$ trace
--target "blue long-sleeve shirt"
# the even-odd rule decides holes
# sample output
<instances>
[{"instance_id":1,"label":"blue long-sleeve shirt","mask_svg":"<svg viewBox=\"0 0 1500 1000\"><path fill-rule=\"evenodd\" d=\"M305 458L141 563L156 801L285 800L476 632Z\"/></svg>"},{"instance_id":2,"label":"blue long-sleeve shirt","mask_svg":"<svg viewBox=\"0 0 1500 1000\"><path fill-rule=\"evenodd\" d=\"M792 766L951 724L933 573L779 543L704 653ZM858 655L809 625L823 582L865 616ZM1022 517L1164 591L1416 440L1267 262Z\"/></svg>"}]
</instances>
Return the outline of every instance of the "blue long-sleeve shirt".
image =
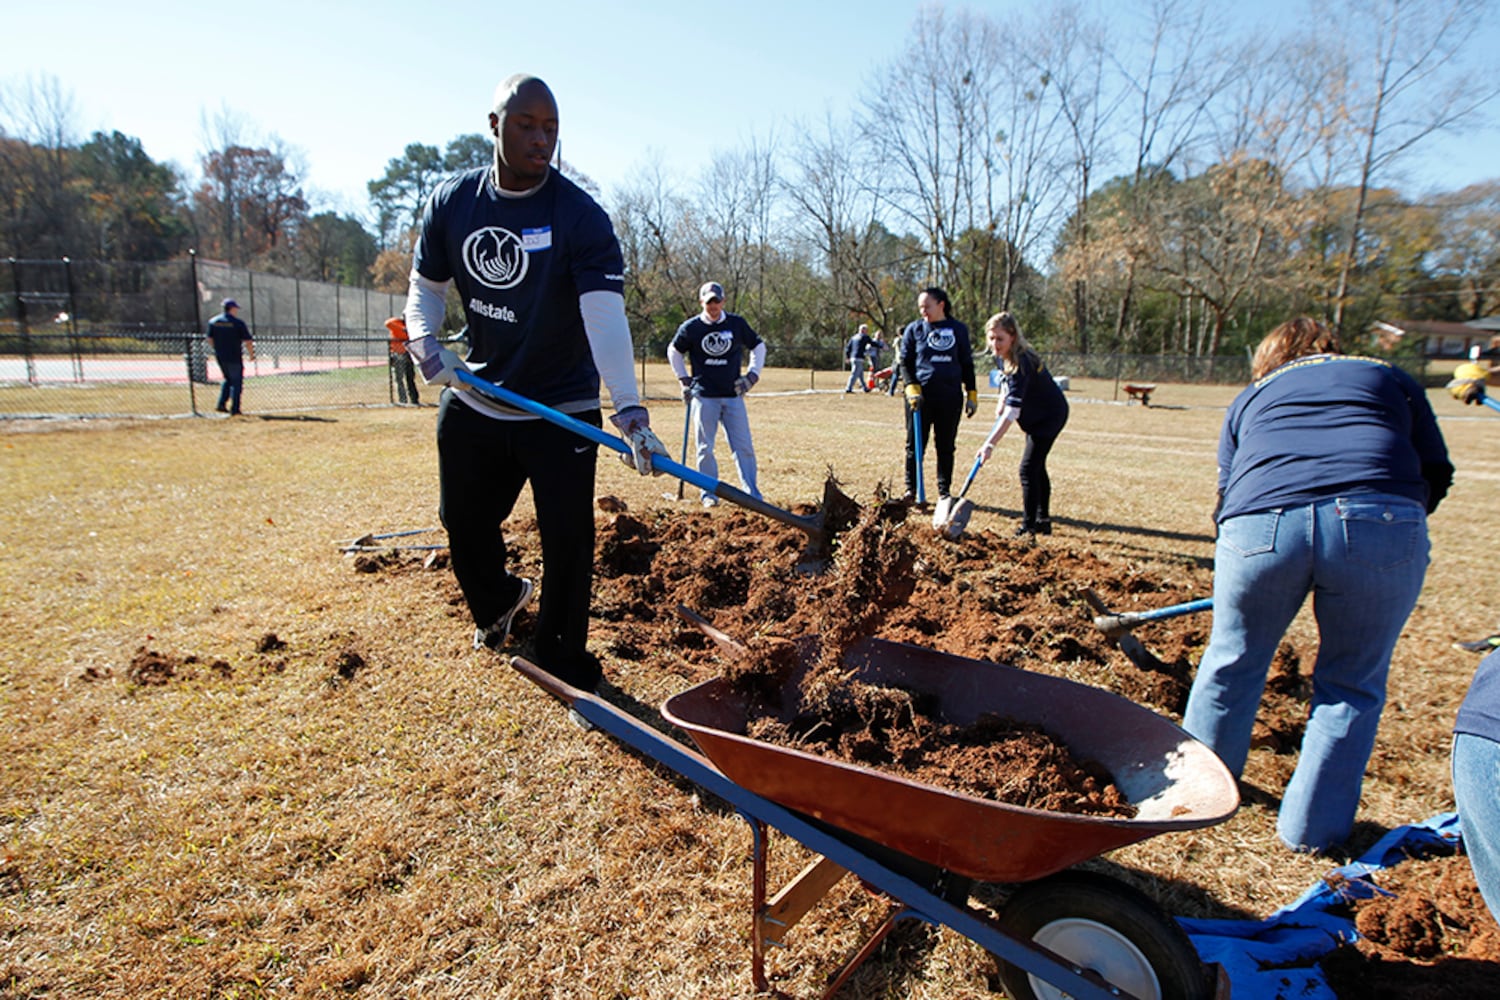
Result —
<instances>
[{"instance_id":1,"label":"blue long-sleeve shirt","mask_svg":"<svg viewBox=\"0 0 1500 1000\"><path fill-rule=\"evenodd\" d=\"M1323 354L1304 357L1280 366L1246 388L1231 405L1222 428L1218 457L1218 484L1222 499L1217 519L1309 503L1336 496L1379 492L1408 497L1433 507L1453 474L1446 447L1426 395L1412 377L1392 364L1373 358Z\"/></svg>"}]
</instances>

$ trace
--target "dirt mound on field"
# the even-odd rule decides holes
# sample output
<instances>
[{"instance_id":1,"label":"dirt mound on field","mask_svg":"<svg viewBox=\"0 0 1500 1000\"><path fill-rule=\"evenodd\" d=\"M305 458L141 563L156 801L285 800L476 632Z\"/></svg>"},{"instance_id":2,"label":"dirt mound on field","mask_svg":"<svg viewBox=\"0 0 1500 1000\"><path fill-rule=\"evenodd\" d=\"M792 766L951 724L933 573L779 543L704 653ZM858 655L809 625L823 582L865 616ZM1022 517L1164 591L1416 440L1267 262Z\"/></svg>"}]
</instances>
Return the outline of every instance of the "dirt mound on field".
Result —
<instances>
[{"instance_id":1,"label":"dirt mound on field","mask_svg":"<svg viewBox=\"0 0 1500 1000\"><path fill-rule=\"evenodd\" d=\"M1385 895L1350 902L1361 939L1342 946L1322 959L1324 974L1339 997L1350 999L1394 995L1413 1000L1491 1000L1500 990L1500 928L1480 897L1468 859L1457 855L1424 859L1412 859L1369 876Z\"/></svg>"},{"instance_id":2,"label":"dirt mound on field","mask_svg":"<svg viewBox=\"0 0 1500 1000\"><path fill-rule=\"evenodd\" d=\"M1195 560L1094 553L1083 536L1018 540L994 531L970 529L953 542L935 534L921 511L909 511L877 495L856 526L841 533L834 565L818 576L797 572L808 539L804 532L727 505L708 511L668 507L636 512L612 502L596 522L596 571L590 636L610 672L657 671L694 683L720 676L752 685L789 672L799 662L795 638L813 635L835 643L867 635L1064 677L1113 692L1178 721L1212 622L1207 614L1187 616L1135 629L1156 662L1133 663L1091 623L1095 612L1079 594L1090 587L1111 611L1147 610L1210 595L1212 568ZM1414 867L1400 909L1418 916L1381 916L1388 929L1329 958L1325 971L1343 997L1371 995L1369 983L1401 982L1401 995L1421 996L1426 981L1447 996L1492 996L1495 935L1486 929L1471 870L1460 857L1439 878ZM1291 759L1298 749L1307 711L1314 650L1284 641L1272 665L1253 736L1255 744ZM515 571L538 577L541 551L533 522L517 519L506 526ZM680 603L747 647L749 655L735 660L675 612ZM461 598L449 575L435 573L455 615L463 616ZM1035 756L1015 764L1015 772L1031 782L1047 764ZM513 641L524 654L533 621L530 613L518 620ZM419 558L411 557L381 572L423 572ZM1445 957L1430 957L1435 912ZM882 713L899 718L905 704L899 696L882 704ZM1404 875L1409 862L1382 874L1383 886ZM947 752L963 767L961 741L953 739ZM1479 992L1461 992L1472 975L1484 983ZM880 742L852 743L855 756ZM1460 923L1469 937L1453 945ZM990 784L1000 783L988 762Z\"/></svg>"}]
</instances>

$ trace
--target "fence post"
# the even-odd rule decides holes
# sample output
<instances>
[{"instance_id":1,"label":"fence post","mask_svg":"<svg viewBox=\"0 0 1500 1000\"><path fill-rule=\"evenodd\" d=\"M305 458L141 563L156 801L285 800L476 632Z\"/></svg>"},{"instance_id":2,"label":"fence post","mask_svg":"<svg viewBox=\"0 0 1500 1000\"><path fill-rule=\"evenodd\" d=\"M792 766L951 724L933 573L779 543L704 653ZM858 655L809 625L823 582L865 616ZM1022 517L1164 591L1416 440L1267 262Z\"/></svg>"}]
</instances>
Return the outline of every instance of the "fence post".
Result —
<instances>
[{"instance_id":1,"label":"fence post","mask_svg":"<svg viewBox=\"0 0 1500 1000\"><path fill-rule=\"evenodd\" d=\"M22 290L20 264L16 257L10 257L9 261L12 267L17 316L20 329L28 383L34 385L38 382L35 358L32 351L28 318L26 312L25 300Z\"/></svg>"},{"instance_id":2,"label":"fence post","mask_svg":"<svg viewBox=\"0 0 1500 1000\"><path fill-rule=\"evenodd\" d=\"M71 362L75 381L82 382L84 378L81 351L78 336L76 296L70 258L63 255L62 260L64 266L66 289L67 287Z\"/></svg>"},{"instance_id":3,"label":"fence post","mask_svg":"<svg viewBox=\"0 0 1500 1000\"><path fill-rule=\"evenodd\" d=\"M201 313L202 294L198 273L198 262L195 249L189 249L191 291L193 304L194 330L190 332L186 339L184 356L188 371L188 381L190 401L190 412L195 416L199 415L196 405L196 384L194 360L195 346L198 342L197 338L204 329ZM206 356L204 364L206 379Z\"/></svg>"}]
</instances>

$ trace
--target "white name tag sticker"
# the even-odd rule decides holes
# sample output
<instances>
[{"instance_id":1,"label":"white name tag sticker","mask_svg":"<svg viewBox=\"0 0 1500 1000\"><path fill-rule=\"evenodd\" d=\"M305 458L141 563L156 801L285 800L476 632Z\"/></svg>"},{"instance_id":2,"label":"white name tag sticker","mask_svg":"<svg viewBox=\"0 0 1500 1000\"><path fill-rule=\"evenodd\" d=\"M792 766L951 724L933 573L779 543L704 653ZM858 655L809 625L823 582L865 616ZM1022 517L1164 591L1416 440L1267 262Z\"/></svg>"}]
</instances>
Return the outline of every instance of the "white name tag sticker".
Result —
<instances>
[{"instance_id":1,"label":"white name tag sticker","mask_svg":"<svg viewBox=\"0 0 1500 1000\"><path fill-rule=\"evenodd\" d=\"M523 229L522 234L523 249L527 252L534 252L549 249L552 244L552 236L550 227L535 229Z\"/></svg>"}]
</instances>

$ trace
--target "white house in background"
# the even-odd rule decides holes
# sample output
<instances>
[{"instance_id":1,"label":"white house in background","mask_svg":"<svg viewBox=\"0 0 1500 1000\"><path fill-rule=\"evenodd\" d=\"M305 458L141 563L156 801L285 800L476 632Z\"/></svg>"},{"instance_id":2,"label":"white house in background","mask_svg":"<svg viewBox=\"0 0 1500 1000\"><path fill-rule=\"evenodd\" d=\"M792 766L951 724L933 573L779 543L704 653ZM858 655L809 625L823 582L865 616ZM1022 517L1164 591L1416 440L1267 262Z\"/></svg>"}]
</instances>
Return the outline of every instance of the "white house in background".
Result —
<instances>
[{"instance_id":1,"label":"white house in background","mask_svg":"<svg viewBox=\"0 0 1500 1000\"><path fill-rule=\"evenodd\" d=\"M1381 348L1390 350L1410 338L1421 341L1423 355L1431 359L1468 358L1476 345L1483 356L1493 356L1500 351L1500 315L1467 322L1416 320L1378 321L1373 324L1371 330L1372 337Z\"/></svg>"}]
</instances>

